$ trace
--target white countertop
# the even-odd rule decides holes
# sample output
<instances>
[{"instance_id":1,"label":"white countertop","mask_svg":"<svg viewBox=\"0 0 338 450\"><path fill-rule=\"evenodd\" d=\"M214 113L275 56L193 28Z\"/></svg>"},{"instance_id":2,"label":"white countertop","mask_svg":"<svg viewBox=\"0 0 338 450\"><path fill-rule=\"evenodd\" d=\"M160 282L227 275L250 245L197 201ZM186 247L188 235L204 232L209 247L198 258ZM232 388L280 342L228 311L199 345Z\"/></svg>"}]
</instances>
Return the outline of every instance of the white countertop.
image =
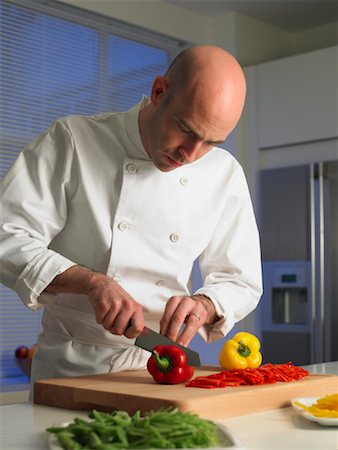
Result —
<instances>
[{"instance_id":1,"label":"white countertop","mask_svg":"<svg viewBox=\"0 0 338 450\"><path fill-rule=\"evenodd\" d=\"M222 423L232 431L242 443L245 449L314 449L321 450L338 448L338 427L325 427L315 423L307 421L297 414L291 407L268 411L231 418L223 419ZM28 402L13 404L8 404L0 407L0 448L6 450L48 450L48 436L45 429L53 424L72 420L76 417L87 418L87 413L37 405L33 405ZM327 373L338 374L338 362L325 363L305 367L313 373Z\"/></svg>"}]
</instances>

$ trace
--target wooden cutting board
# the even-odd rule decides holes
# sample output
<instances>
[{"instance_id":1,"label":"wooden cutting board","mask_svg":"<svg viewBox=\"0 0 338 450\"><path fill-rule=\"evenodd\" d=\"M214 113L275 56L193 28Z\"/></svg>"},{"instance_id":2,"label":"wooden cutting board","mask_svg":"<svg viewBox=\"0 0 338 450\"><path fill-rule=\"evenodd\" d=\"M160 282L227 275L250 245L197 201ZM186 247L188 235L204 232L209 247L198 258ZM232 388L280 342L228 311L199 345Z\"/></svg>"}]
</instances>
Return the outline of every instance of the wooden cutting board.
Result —
<instances>
[{"instance_id":1,"label":"wooden cutting board","mask_svg":"<svg viewBox=\"0 0 338 450\"><path fill-rule=\"evenodd\" d=\"M141 371L130 371L108 374L66 378L60 378L36 381L34 387L34 403L51 406L79 410L88 410L97 409L103 411L124 410L132 414L138 410L143 413L165 407L176 407L185 412L191 411L206 419L219 419L272 409L290 406L290 399L294 397L317 397L337 392L338 386L338 377L334 375L311 374L302 380L288 383L277 383L269 385L232 387L211 389L189 388L183 384L177 385L157 385L146 370ZM205 375L218 372L208 367L197 369L194 376Z\"/></svg>"}]
</instances>

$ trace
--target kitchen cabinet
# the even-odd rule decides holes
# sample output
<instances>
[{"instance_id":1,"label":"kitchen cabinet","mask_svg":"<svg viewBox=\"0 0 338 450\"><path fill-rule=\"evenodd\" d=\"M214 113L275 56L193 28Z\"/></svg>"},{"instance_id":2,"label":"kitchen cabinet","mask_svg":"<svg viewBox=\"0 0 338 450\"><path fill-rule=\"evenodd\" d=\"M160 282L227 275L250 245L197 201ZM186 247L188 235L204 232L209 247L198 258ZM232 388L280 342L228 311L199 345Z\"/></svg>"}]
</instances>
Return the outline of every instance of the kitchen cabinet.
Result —
<instances>
[{"instance_id":1,"label":"kitchen cabinet","mask_svg":"<svg viewBox=\"0 0 338 450\"><path fill-rule=\"evenodd\" d=\"M285 58L262 64L257 66L257 104L259 149L267 149L301 143L336 139L338 135L338 121L337 116L338 106L338 80L337 76L338 70L338 45L320 50Z\"/></svg>"}]
</instances>

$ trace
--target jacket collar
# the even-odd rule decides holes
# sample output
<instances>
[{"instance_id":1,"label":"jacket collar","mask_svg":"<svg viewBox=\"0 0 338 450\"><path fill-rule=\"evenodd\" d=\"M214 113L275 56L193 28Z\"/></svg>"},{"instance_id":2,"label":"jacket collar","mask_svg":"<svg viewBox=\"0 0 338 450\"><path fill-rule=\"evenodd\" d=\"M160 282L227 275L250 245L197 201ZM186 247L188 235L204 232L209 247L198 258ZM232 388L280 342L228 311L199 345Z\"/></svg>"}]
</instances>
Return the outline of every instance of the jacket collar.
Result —
<instances>
[{"instance_id":1,"label":"jacket collar","mask_svg":"<svg viewBox=\"0 0 338 450\"><path fill-rule=\"evenodd\" d=\"M125 113L124 120L125 129L128 140L126 151L130 158L140 159L150 161L152 160L146 152L141 139L140 131L138 121L139 112L149 101L148 97L143 96L142 100L137 104L130 109Z\"/></svg>"}]
</instances>

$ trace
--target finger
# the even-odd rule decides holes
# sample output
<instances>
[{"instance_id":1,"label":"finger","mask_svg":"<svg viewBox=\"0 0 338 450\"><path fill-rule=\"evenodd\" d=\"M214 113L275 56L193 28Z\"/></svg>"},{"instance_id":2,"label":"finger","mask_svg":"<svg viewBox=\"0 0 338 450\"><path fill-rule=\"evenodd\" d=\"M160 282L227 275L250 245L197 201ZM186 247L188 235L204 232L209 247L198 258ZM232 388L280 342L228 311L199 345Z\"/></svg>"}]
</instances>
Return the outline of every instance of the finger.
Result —
<instances>
[{"instance_id":1,"label":"finger","mask_svg":"<svg viewBox=\"0 0 338 450\"><path fill-rule=\"evenodd\" d=\"M108 330L111 330L114 325L115 322L118 314L118 309L112 305L111 306L109 310L104 318L102 322L103 327Z\"/></svg>"},{"instance_id":2,"label":"finger","mask_svg":"<svg viewBox=\"0 0 338 450\"><path fill-rule=\"evenodd\" d=\"M138 335L143 330L144 326L144 321L143 310L140 304L136 302L131 303L126 303L121 306L110 331L114 334L119 335L125 335L128 329L130 329L128 332L128 337L134 337Z\"/></svg>"},{"instance_id":3,"label":"finger","mask_svg":"<svg viewBox=\"0 0 338 450\"><path fill-rule=\"evenodd\" d=\"M127 338L134 338L138 336L143 331L145 324L143 313L135 313L131 318L129 325L126 330L124 334Z\"/></svg>"},{"instance_id":4,"label":"finger","mask_svg":"<svg viewBox=\"0 0 338 450\"><path fill-rule=\"evenodd\" d=\"M208 313L206 309L202 303L194 301L194 306L192 310L188 315L185 322L186 325L179 337L177 339L178 343L184 346L188 346L192 339L196 334L201 326L206 322Z\"/></svg>"},{"instance_id":5,"label":"finger","mask_svg":"<svg viewBox=\"0 0 338 450\"><path fill-rule=\"evenodd\" d=\"M176 296L172 296L168 301L165 307L165 309L162 317L160 321L160 334L165 335L167 335L168 330L170 325L170 323L175 311L181 300L181 297Z\"/></svg>"},{"instance_id":6,"label":"finger","mask_svg":"<svg viewBox=\"0 0 338 450\"><path fill-rule=\"evenodd\" d=\"M187 318L186 321L186 325L183 330L182 332L177 339L177 342L181 345L187 347L190 343L193 337L195 336L203 322L201 322L201 317L196 313L190 313Z\"/></svg>"},{"instance_id":7,"label":"finger","mask_svg":"<svg viewBox=\"0 0 338 450\"><path fill-rule=\"evenodd\" d=\"M131 323L131 319L134 313L134 310L132 310L125 305L124 304L124 308L120 308L118 314L117 314L114 322L110 330L112 334L121 335L123 335Z\"/></svg>"},{"instance_id":8,"label":"finger","mask_svg":"<svg viewBox=\"0 0 338 450\"><path fill-rule=\"evenodd\" d=\"M104 303L106 302L100 301L102 302L93 303L93 307L97 323L102 324L103 324L106 318L109 314L111 309L111 305L110 302Z\"/></svg>"},{"instance_id":9,"label":"finger","mask_svg":"<svg viewBox=\"0 0 338 450\"><path fill-rule=\"evenodd\" d=\"M185 322L188 315L192 307L191 302L193 302L190 297L181 297L179 302L171 318L166 334L167 337L175 341L176 341L182 327Z\"/></svg>"}]
</instances>

